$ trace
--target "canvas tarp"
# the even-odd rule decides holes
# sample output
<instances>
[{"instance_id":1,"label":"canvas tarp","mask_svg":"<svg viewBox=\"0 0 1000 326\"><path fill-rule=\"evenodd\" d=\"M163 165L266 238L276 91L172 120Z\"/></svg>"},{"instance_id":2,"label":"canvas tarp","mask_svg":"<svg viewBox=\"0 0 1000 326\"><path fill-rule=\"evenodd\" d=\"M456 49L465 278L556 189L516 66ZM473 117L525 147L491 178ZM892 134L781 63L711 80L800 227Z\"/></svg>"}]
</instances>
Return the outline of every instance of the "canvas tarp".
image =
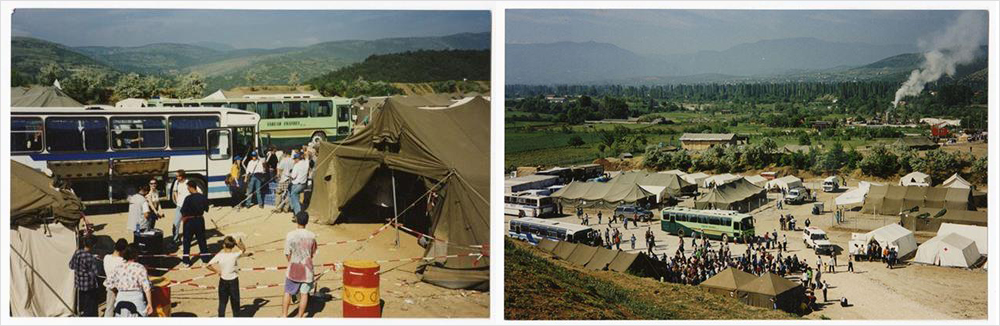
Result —
<instances>
[{"instance_id":1,"label":"canvas tarp","mask_svg":"<svg viewBox=\"0 0 1000 326\"><path fill-rule=\"evenodd\" d=\"M865 181L860 181L858 187L847 191L835 198L835 204L838 206L846 206L851 207L860 206L863 204L872 184Z\"/></svg>"},{"instance_id":2,"label":"canvas tarp","mask_svg":"<svg viewBox=\"0 0 1000 326\"><path fill-rule=\"evenodd\" d=\"M696 185L702 185L705 179L709 177L709 175L705 173L701 172L696 172L698 173L693 173L684 175L681 177L690 183L692 183Z\"/></svg>"},{"instance_id":3,"label":"canvas tarp","mask_svg":"<svg viewBox=\"0 0 1000 326\"><path fill-rule=\"evenodd\" d=\"M657 201L661 202L670 197L677 197L683 194L693 193L697 191L697 186L684 179L678 174L658 173L653 173L638 171L625 172L609 181L608 183L619 184L636 184L641 186L648 191L657 195Z\"/></svg>"},{"instance_id":4,"label":"canvas tarp","mask_svg":"<svg viewBox=\"0 0 1000 326\"><path fill-rule=\"evenodd\" d=\"M942 187L953 188L962 188L971 189L972 187L971 183L966 180L956 173L944 181L941 185Z\"/></svg>"},{"instance_id":5,"label":"canvas tarp","mask_svg":"<svg viewBox=\"0 0 1000 326\"><path fill-rule=\"evenodd\" d=\"M955 267L968 268L977 262L981 257L975 241L956 233L949 233L945 235L938 235L931 239L920 245L913 260L914 262L918 263L948 267Z\"/></svg>"},{"instance_id":6,"label":"canvas tarp","mask_svg":"<svg viewBox=\"0 0 1000 326\"><path fill-rule=\"evenodd\" d=\"M899 186L930 186L931 182L930 176L921 172L915 171L904 176L900 179Z\"/></svg>"},{"instance_id":7,"label":"canvas tarp","mask_svg":"<svg viewBox=\"0 0 1000 326\"><path fill-rule=\"evenodd\" d=\"M971 190L962 188L925 187L917 186L872 185L867 195L863 208L864 212L876 214L895 215L915 208L944 208L960 210L968 210L975 207L971 203Z\"/></svg>"},{"instance_id":8,"label":"canvas tarp","mask_svg":"<svg viewBox=\"0 0 1000 326\"><path fill-rule=\"evenodd\" d=\"M12 87L11 92L11 107L82 107L83 105L69 96L60 89L52 86L41 86L36 85L28 87Z\"/></svg>"},{"instance_id":9,"label":"canvas tarp","mask_svg":"<svg viewBox=\"0 0 1000 326\"><path fill-rule=\"evenodd\" d=\"M570 255L566 260L576 265L585 266L593 257L597 251L597 247L593 246L583 245L578 245L574 251Z\"/></svg>"},{"instance_id":10,"label":"canvas tarp","mask_svg":"<svg viewBox=\"0 0 1000 326\"><path fill-rule=\"evenodd\" d=\"M961 235L974 241L979 252L981 254L985 256L988 255L988 228L981 226L965 225L949 223L941 223L937 235L939 236L953 233Z\"/></svg>"},{"instance_id":11,"label":"canvas tarp","mask_svg":"<svg viewBox=\"0 0 1000 326\"><path fill-rule=\"evenodd\" d=\"M725 173L727 174L715 175L709 176L702 180L702 181L699 185L704 188L710 188L726 184L741 178L741 176Z\"/></svg>"},{"instance_id":12,"label":"canvas tarp","mask_svg":"<svg viewBox=\"0 0 1000 326\"><path fill-rule=\"evenodd\" d=\"M549 252L551 253L556 247L560 242L549 239L544 239L544 238L538 241L538 248L544 251Z\"/></svg>"},{"instance_id":13,"label":"canvas tarp","mask_svg":"<svg viewBox=\"0 0 1000 326\"><path fill-rule=\"evenodd\" d=\"M741 292L745 292L746 286L755 280L756 276L735 268L728 268L700 283L699 286L706 288L709 292L727 296L734 291Z\"/></svg>"},{"instance_id":14,"label":"canvas tarp","mask_svg":"<svg viewBox=\"0 0 1000 326\"><path fill-rule=\"evenodd\" d=\"M751 183L759 187L764 187L768 181L769 180L764 177L759 175L749 175L751 176L746 176L745 179Z\"/></svg>"},{"instance_id":15,"label":"canvas tarp","mask_svg":"<svg viewBox=\"0 0 1000 326\"><path fill-rule=\"evenodd\" d=\"M745 285L745 290L747 293L745 303L758 307L773 308L774 303L781 309L790 312L797 310L804 298L804 287L799 283L793 282L772 273L765 273Z\"/></svg>"},{"instance_id":16,"label":"canvas tarp","mask_svg":"<svg viewBox=\"0 0 1000 326\"><path fill-rule=\"evenodd\" d=\"M585 182L580 182L574 181L552 194L551 196L558 199L565 205L571 205L581 207L596 207L612 209L618 205L627 203L631 204L635 203L642 204L655 200L656 195L645 190L637 184L617 183Z\"/></svg>"},{"instance_id":17,"label":"canvas tarp","mask_svg":"<svg viewBox=\"0 0 1000 326\"><path fill-rule=\"evenodd\" d=\"M64 317L73 315L72 309L75 305L74 274L67 266L76 249L76 231L58 223L45 224L47 225L12 226L10 232L10 307L12 317Z\"/></svg>"},{"instance_id":18,"label":"canvas tarp","mask_svg":"<svg viewBox=\"0 0 1000 326\"><path fill-rule=\"evenodd\" d=\"M767 200L766 193L764 189L754 185L742 177L736 180L714 188L710 190L704 195L695 200L695 208L700 209L716 209L733 210L743 212L748 212L758 207Z\"/></svg>"},{"instance_id":19,"label":"canvas tarp","mask_svg":"<svg viewBox=\"0 0 1000 326\"><path fill-rule=\"evenodd\" d=\"M553 254L558 258L563 259L567 259L576 249L579 244L568 242L563 241L559 242L553 250Z\"/></svg>"},{"instance_id":20,"label":"canvas tarp","mask_svg":"<svg viewBox=\"0 0 1000 326\"><path fill-rule=\"evenodd\" d=\"M628 272L638 276L652 276L652 265L648 258L644 254L634 253L620 252L609 265L609 269L618 272Z\"/></svg>"},{"instance_id":21,"label":"canvas tarp","mask_svg":"<svg viewBox=\"0 0 1000 326\"><path fill-rule=\"evenodd\" d=\"M21 163L12 160L10 165L11 169L11 189L17 189L18 195L11 197L11 225L23 225L28 226L47 223L52 219L69 227L75 229L83 215L84 206L76 195L71 193L56 190L51 185L52 179L40 171L31 168Z\"/></svg>"},{"instance_id":22,"label":"canvas tarp","mask_svg":"<svg viewBox=\"0 0 1000 326\"><path fill-rule=\"evenodd\" d=\"M590 261L587 263L586 268L593 270L603 270L607 268L609 264L611 264L620 252L604 248L599 247Z\"/></svg>"},{"instance_id":23,"label":"canvas tarp","mask_svg":"<svg viewBox=\"0 0 1000 326\"><path fill-rule=\"evenodd\" d=\"M342 217L340 212L372 181L377 170L384 169L411 174L421 179L429 193L438 198L429 216L429 235L447 242L435 241L427 248L427 255L459 254L463 256L428 262L423 267L423 281L451 288L487 288L489 283L489 258L472 256L474 245L489 245L489 222L490 103L482 98L475 98L461 105L446 108L423 109L408 105L409 100L391 97L375 112L368 127L336 144L324 142L320 145L309 212L321 221L332 224ZM461 281L444 273L436 273L434 269L453 269L477 276L474 282Z\"/></svg>"},{"instance_id":24,"label":"canvas tarp","mask_svg":"<svg viewBox=\"0 0 1000 326\"><path fill-rule=\"evenodd\" d=\"M793 176L786 176L769 181L765 184L764 188L769 190L780 189L786 191L790 189L802 186L802 181L800 178Z\"/></svg>"}]
</instances>

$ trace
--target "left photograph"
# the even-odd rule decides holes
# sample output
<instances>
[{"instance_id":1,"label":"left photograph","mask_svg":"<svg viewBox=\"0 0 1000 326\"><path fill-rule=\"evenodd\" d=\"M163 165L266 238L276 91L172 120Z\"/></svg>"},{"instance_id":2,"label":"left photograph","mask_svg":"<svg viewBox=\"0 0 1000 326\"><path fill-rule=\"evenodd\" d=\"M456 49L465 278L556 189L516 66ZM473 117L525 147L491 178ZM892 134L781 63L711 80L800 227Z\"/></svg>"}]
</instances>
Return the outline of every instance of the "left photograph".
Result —
<instances>
[{"instance_id":1,"label":"left photograph","mask_svg":"<svg viewBox=\"0 0 1000 326\"><path fill-rule=\"evenodd\" d=\"M177 9L18 9L12 14L10 156L10 307L12 317L278 317L489 318L491 12L484 10L217 10Z\"/></svg>"}]
</instances>

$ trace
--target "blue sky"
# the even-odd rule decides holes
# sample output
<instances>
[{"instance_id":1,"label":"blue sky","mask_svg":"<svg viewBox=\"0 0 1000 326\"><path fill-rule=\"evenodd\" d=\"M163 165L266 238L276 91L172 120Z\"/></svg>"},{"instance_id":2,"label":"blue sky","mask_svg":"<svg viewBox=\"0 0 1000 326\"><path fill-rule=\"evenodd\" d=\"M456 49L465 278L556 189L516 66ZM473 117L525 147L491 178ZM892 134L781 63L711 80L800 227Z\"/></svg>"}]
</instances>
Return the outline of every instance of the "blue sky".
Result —
<instances>
[{"instance_id":1,"label":"blue sky","mask_svg":"<svg viewBox=\"0 0 1000 326\"><path fill-rule=\"evenodd\" d=\"M596 10L517 10L506 10L506 43L546 43L564 41L584 42L591 41L610 43L641 54L660 54L689 53L704 50L724 50L740 43L751 43L761 40L800 37L812 37L833 42L859 42L877 44L917 44L934 33L945 29L962 11L910 10L906 11L844 10L631 10L618 9ZM985 21L986 11L981 11Z\"/></svg>"},{"instance_id":2,"label":"blue sky","mask_svg":"<svg viewBox=\"0 0 1000 326\"><path fill-rule=\"evenodd\" d=\"M305 10L286 11L274 10L216 10L116 9L16 9L12 21L13 36L29 36L72 46L134 46L164 42L180 43L219 42L238 48L270 48L311 45L319 42L355 39L368 40L395 37L437 36L468 32L490 32L491 19L489 11L339 11Z\"/></svg>"}]
</instances>

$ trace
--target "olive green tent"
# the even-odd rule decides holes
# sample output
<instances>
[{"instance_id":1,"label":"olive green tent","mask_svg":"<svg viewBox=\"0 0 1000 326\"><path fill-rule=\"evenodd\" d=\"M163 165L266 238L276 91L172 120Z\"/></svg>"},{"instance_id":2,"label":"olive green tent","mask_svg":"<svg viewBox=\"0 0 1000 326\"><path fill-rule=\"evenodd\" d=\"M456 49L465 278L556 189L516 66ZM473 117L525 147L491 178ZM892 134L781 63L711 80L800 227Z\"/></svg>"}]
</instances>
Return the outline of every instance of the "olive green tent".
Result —
<instances>
[{"instance_id":1,"label":"olive green tent","mask_svg":"<svg viewBox=\"0 0 1000 326\"><path fill-rule=\"evenodd\" d=\"M608 269L619 272L626 272L643 277L655 277L655 267L652 260L642 253L630 253L621 251L617 254L613 261L609 264Z\"/></svg>"},{"instance_id":2,"label":"olive green tent","mask_svg":"<svg viewBox=\"0 0 1000 326\"><path fill-rule=\"evenodd\" d=\"M585 245L578 245L574 251L570 255L566 260L576 265L585 266L593 257L597 251L597 247Z\"/></svg>"},{"instance_id":3,"label":"olive green tent","mask_svg":"<svg viewBox=\"0 0 1000 326\"><path fill-rule=\"evenodd\" d=\"M697 185L682 178L680 175L671 173L652 173L640 171L629 171L621 174L607 182L613 184L635 184L640 186L646 190L657 195L657 200L662 202L670 198L674 198L684 194L690 194L697 191Z\"/></svg>"},{"instance_id":4,"label":"olive green tent","mask_svg":"<svg viewBox=\"0 0 1000 326\"><path fill-rule=\"evenodd\" d=\"M11 198L10 260L10 299L11 317L59 317L72 315L75 304L73 273L66 265L77 248L76 230L82 215L83 205L77 197L71 193L59 191L51 187L52 180L43 173L15 161L11 161L10 186L14 193Z\"/></svg>"},{"instance_id":5,"label":"olive green tent","mask_svg":"<svg viewBox=\"0 0 1000 326\"><path fill-rule=\"evenodd\" d=\"M709 292L727 296L731 294L736 294L745 293L746 285L755 280L756 276L745 272L735 268L728 268L699 284ZM738 296L741 298L745 296Z\"/></svg>"},{"instance_id":6,"label":"olive green tent","mask_svg":"<svg viewBox=\"0 0 1000 326\"><path fill-rule=\"evenodd\" d=\"M12 87L11 92L11 107L82 107L83 105L65 93L60 89L53 86L44 86L35 85L28 87Z\"/></svg>"},{"instance_id":7,"label":"olive green tent","mask_svg":"<svg viewBox=\"0 0 1000 326\"><path fill-rule=\"evenodd\" d=\"M549 252L551 253L559 243L560 242L548 239L541 239L538 243L538 248L544 251Z\"/></svg>"},{"instance_id":8,"label":"olive green tent","mask_svg":"<svg viewBox=\"0 0 1000 326\"><path fill-rule=\"evenodd\" d=\"M411 97L403 98L391 97L373 113L370 125L339 143L324 143L320 145L309 212L322 222L331 224L357 217L343 215L345 208L355 200L369 198L361 192L368 187L377 187L382 175L409 175L414 182L404 186L422 185L421 194L406 193L413 201L396 202L401 215L411 205L426 203L427 233L440 241L433 241L427 249L428 256L455 255L461 256L432 261L423 266L422 280L450 288L489 288L489 257L470 256L482 251L473 246L488 246L490 237L489 205L490 133L490 103L479 97L445 108L421 108L406 104L416 101Z\"/></svg>"},{"instance_id":9,"label":"olive green tent","mask_svg":"<svg viewBox=\"0 0 1000 326\"><path fill-rule=\"evenodd\" d=\"M767 201L766 192L764 188L755 185L743 178L740 178L736 180L713 188L704 195L695 200L695 207L698 209L716 209L733 210L741 212L748 212L760 206Z\"/></svg>"},{"instance_id":10,"label":"olive green tent","mask_svg":"<svg viewBox=\"0 0 1000 326\"><path fill-rule=\"evenodd\" d=\"M611 264L617 256L619 252L617 251L611 250L604 248L598 248L594 255L585 267L592 270L604 270L608 268L609 264Z\"/></svg>"},{"instance_id":11,"label":"olive green tent","mask_svg":"<svg viewBox=\"0 0 1000 326\"><path fill-rule=\"evenodd\" d=\"M573 252L575 251L579 244L568 242L563 241L558 243L558 245L553 249L553 253L557 258L564 259L568 259Z\"/></svg>"},{"instance_id":12,"label":"olive green tent","mask_svg":"<svg viewBox=\"0 0 1000 326\"><path fill-rule=\"evenodd\" d=\"M552 194L552 197L557 198L562 204L580 207L596 207L612 209L621 204L636 204L643 205L651 202L655 200L656 195L635 184L621 183L579 182L574 181Z\"/></svg>"},{"instance_id":13,"label":"olive green tent","mask_svg":"<svg viewBox=\"0 0 1000 326\"><path fill-rule=\"evenodd\" d=\"M964 188L930 187L886 185L872 185L866 197L862 210L863 212L875 214L894 215L914 209L933 208L944 208L958 210L970 210L976 208L972 203L972 190Z\"/></svg>"},{"instance_id":14,"label":"olive green tent","mask_svg":"<svg viewBox=\"0 0 1000 326\"><path fill-rule=\"evenodd\" d=\"M751 305L770 309L777 305L778 308L788 312L796 312L799 308L804 298L804 287L799 283L793 282L772 273L766 273L743 286L747 294L744 302Z\"/></svg>"}]
</instances>

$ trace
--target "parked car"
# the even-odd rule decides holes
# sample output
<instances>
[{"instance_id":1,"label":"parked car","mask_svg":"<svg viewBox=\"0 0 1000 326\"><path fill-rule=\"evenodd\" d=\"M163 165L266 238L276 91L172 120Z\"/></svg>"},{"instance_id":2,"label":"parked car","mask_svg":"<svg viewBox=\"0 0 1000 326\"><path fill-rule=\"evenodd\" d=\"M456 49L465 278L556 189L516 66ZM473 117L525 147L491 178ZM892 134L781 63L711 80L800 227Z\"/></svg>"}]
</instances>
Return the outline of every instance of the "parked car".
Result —
<instances>
[{"instance_id":1,"label":"parked car","mask_svg":"<svg viewBox=\"0 0 1000 326\"><path fill-rule=\"evenodd\" d=\"M817 255L824 255L833 253L834 247L827 237L826 232L816 227L807 227L803 229L803 241L808 248L813 248Z\"/></svg>"},{"instance_id":2,"label":"parked car","mask_svg":"<svg viewBox=\"0 0 1000 326\"><path fill-rule=\"evenodd\" d=\"M653 215L652 211L635 205L621 205L616 208L614 214L620 219L625 217L632 218L636 213L638 216L640 221L649 221L653 219Z\"/></svg>"},{"instance_id":3,"label":"parked car","mask_svg":"<svg viewBox=\"0 0 1000 326\"><path fill-rule=\"evenodd\" d=\"M784 202L787 204L802 204L810 199L810 195L808 189L801 187L797 187L795 188L789 189L784 198Z\"/></svg>"},{"instance_id":4,"label":"parked car","mask_svg":"<svg viewBox=\"0 0 1000 326\"><path fill-rule=\"evenodd\" d=\"M836 192L840 190L840 180L837 176L832 176L826 179L825 179L822 186L823 186L823 190L826 192Z\"/></svg>"}]
</instances>

